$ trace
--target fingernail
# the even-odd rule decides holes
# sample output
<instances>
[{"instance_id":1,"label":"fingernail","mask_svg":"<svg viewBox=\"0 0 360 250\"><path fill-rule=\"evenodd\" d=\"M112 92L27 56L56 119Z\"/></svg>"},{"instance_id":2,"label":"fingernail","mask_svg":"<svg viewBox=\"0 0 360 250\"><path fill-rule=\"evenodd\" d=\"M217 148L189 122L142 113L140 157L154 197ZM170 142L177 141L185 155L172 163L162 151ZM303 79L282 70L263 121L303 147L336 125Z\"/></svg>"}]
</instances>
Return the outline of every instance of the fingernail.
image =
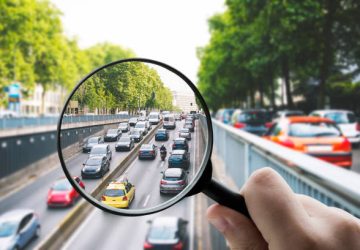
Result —
<instances>
[{"instance_id":1,"label":"fingernail","mask_svg":"<svg viewBox=\"0 0 360 250\"><path fill-rule=\"evenodd\" d=\"M221 217L216 217L218 218L210 218L209 220L212 225L218 230L221 232L224 232L228 226L229 224L225 219Z\"/></svg>"}]
</instances>

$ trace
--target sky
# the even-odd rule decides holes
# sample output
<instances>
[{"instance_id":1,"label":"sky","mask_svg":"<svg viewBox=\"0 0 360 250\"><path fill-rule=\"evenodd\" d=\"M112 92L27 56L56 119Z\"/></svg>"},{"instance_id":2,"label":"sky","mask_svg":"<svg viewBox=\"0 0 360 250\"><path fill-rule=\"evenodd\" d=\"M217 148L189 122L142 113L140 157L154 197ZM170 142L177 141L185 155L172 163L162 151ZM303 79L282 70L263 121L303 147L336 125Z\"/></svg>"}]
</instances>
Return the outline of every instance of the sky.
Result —
<instances>
[{"instance_id":1,"label":"sky","mask_svg":"<svg viewBox=\"0 0 360 250\"><path fill-rule=\"evenodd\" d=\"M118 0L51 0L63 13L62 18L65 34L69 37L76 37L81 48L86 48L100 42L110 42L133 50L137 56L161 61L177 69L187 76L196 85L199 61L196 55L196 49L206 45L210 38L207 21L212 15L225 11L224 0Z\"/></svg>"}]
</instances>

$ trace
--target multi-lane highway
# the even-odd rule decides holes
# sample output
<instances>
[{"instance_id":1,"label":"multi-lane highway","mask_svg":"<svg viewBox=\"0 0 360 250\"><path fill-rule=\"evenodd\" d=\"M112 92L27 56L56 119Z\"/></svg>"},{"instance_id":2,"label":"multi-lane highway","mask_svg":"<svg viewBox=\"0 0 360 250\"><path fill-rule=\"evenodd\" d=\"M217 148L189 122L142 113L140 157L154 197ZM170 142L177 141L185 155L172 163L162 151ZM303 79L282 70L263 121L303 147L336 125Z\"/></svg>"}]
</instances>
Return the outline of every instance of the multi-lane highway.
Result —
<instances>
[{"instance_id":1,"label":"multi-lane highway","mask_svg":"<svg viewBox=\"0 0 360 250\"><path fill-rule=\"evenodd\" d=\"M193 234L194 226L194 201L192 197L187 198L170 208L158 213L146 216L138 217L125 217L109 214L98 209L94 209L66 243L63 249L113 249L117 248L126 249L142 249L148 225L147 220L161 216L173 216L180 217L189 221L188 227L189 237L189 248L192 248L194 233ZM126 171L126 175L131 182L136 186L136 196L130 208L143 208L155 206L170 198L172 196L164 196L159 194L159 185L161 177L161 171L165 170L167 166L167 162L161 162L159 154L155 160L141 160L135 159ZM197 123L189 145L189 149L191 158L189 172L190 170L189 179L191 179L197 169L199 160L201 160L202 154L197 148L199 148L199 128ZM167 142L156 142L153 137L149 143L154 143L159 146L164 143L168 150L170 151L173 139L177 137L178 131L183 125L183 121L178 121L177 126L175 130L170 130L170 137Z\"/></svg>"},{"instance_id":2,"label":"multi-lane highway","mask_svg":"<svg viewBox=\"0 0 360 250\"><path fill-rule=\"evenodd\" d=\"M109 249L109 246L116 247L122 242L133 242L125 249L141 249L142 244L145 236L146 226L146 222L150 217L161 216L158 214L136 218L122 217L118 217L108 214L97 209L94 209L66 245L67 249ZM47 193L49 188L56 179L64 176L63 172L60 166L59 166L30 184L3 198L0 203L0 213L19 208L30 208L34 209L40 218L41 226L41 237L31 242L26 249L32 249L61 221L72 208L66 208L48 209L46 203ZM169 196L161 196L159 192L159 185L162 171L166 168L167 162L161 162L159 153L157 158L153 160L140 161L136 158L134 162L130 164L126 172L128 178L136 187L136 197L130 207L141 208L156 205L164 200L169 199ZM163 214L178 216L192 221L193 211L191 204L194 202L190 199L185 199L178 204L162 213ZM190 179L195 170L194 163L198 159L200 154L195 151L197 147L199 132L198 121L190 143L191 160L190 173ZM79 153L70 158L68 162L72 173L79 176L82 167L82 163L88 158L87 154ZM112 150L112 157L110 171L113 171L129 152L115 152L115 142L109 143ZM164 142L169 152L171 147L172 141L178 135L178 129L183 126L183 121L177 121L177 129L169 131L170 137L168 141ZM95 188L101 179L85 179L86 190L90 191ZM155 142L153 137L150 141L160 146L163 142ZM121 236L113 236L115 232L120 232ZM192 223L188 223L189 231L191 231ZM93 227L86 226L86 222L90 225L98 225ZM110 231L104 229L106 228L110 229ZM107 241L103 242L106 237Z\"/></svg>"}]
</instances>

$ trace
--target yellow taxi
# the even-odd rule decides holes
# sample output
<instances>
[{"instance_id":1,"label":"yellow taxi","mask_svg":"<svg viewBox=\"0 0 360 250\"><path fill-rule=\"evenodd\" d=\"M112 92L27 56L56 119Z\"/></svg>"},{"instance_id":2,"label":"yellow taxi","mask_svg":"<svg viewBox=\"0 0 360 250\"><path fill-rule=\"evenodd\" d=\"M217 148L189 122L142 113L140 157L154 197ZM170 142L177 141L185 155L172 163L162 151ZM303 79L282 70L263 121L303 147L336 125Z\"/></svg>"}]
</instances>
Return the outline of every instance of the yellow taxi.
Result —
<instances>
[{"instance_id":1,"label":"yellow taxi","mask_svg":"<svg viewBox=\"0 0 360 250\"><path fill-rule=\"evenodd\" d=\"M113 181L108 184L105 191L102 196L101 201L104 204L117 208L129 208L129 207L135 196L135 186L132 184L125 178L117 181Z\"/></svg>"}]
</instances>

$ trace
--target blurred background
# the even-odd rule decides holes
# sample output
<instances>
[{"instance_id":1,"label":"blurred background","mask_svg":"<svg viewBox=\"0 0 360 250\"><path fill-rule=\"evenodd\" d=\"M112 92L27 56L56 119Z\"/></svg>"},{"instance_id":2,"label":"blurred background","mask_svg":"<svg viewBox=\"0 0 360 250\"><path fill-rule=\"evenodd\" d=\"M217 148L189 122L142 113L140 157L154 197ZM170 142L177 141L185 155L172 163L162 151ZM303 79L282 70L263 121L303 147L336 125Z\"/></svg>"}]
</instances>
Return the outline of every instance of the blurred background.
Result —
<instances>
[{"instance_id":1,"label":"blurred background","mask_svg":"<svg viewBox=\"0 0 360 250\"><path fill-rule=\"evenodd\" d=\"M81 201L68 208L48 209L46 204L48 191L55 181L64 176L56 152L56 125L65 100L74 86L91 71L109 62L130 57L143 57L158 60L173 66L191 79L200 90L211 111L214 130L214 153L212 157L216 178L238 190L248 176L259 167L270 166L280 172L296 192L307 194L328 205L342 208L356 216L360 214L359 174L360 170L360 14L360 2L355 0L255 1L236 0L196 1L137 0L133 1L8 0L0 1L0 215L0 247L33 249L44 248L57 239L63 243L53 245L53 249L155 249L146 241L150 225L147 221L165 218L165 222L172 225L175 219L186 220L185 229L171 229L184 231L186 242L171 249L227 249L226 241L207 223L204 214L211 201L201 195L185 199L175 206L161 213L139 218L112 216L94 208L83 209L87 213L84 220L70 223L67 217L78 212ZM92 110L79 112L79 103L71 102L69 109L69 121L89 124L95 121L103 126L122 120L117 107L105 103L101 112ZM172 98L178 102L190 102L186 94L173 91ZM6 224L8 218L17 218L19 225L12 232ZM59 237L60 230L69 232Z\"/></svg>"}]
</instances>

